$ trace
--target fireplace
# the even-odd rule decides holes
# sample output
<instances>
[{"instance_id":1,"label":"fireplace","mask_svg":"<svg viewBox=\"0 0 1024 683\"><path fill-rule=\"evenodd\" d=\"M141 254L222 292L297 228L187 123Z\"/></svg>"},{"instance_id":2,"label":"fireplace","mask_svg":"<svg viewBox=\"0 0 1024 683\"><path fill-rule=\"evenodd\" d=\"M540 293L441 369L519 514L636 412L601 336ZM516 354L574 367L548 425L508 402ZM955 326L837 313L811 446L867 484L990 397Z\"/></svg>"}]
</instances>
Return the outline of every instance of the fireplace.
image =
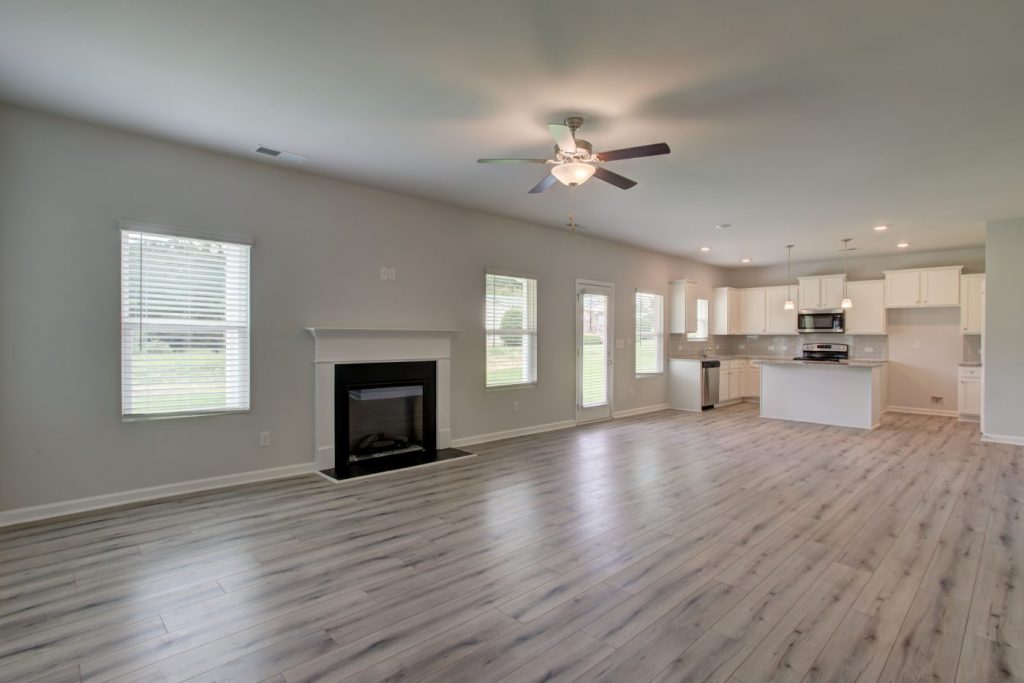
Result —
<instances>
[{"instance_id":1,"label":"fireplace","mask_svg":"<svg viewBox=\"0 0 1024 683\"><path fill-rule=\"evenodd\" d=\"M335 365L334 427L335 431L335 473L341 478L417 465L437 460L436 362L430 361L344 364Z\"/></svg>"}]
</instances>

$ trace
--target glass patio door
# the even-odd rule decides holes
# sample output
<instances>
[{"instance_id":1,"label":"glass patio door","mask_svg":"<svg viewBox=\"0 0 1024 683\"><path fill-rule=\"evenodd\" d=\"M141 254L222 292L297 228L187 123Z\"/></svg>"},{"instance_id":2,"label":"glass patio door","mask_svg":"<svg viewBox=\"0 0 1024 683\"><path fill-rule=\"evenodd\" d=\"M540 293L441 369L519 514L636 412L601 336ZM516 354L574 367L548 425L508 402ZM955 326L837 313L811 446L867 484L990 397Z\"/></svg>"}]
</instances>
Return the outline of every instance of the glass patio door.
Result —
<instances>
[{"instance_id":1,"label":"glass patio door","mask_svg":"<svg viewBox=\"0 0 1024 683\"><path fill-rule=\"evenodd\" d=\"M612 345L611 340L612 318L612 286L578 281L576 296L576 421L583 422L611 418Z\"/></svg>"}]
</instances>

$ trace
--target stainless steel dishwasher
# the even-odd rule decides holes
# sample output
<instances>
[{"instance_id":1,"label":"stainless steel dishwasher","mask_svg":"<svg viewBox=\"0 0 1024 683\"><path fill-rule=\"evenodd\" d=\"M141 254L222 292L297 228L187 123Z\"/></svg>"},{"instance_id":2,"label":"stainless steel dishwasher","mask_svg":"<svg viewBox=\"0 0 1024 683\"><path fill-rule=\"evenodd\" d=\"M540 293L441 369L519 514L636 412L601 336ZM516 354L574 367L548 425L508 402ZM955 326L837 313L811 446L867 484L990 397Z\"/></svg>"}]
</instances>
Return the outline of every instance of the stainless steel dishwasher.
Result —
<instances>
[{"instance_id":1,"label":"stainless steel dishwasher","mask_svg":"<svg viewBox=\"0 0 1024 683\"><path fill-rule=\"evenodd\" d=\"M705 360L701 362L702 382L702 409L706 410L714 407L715 403L719 401L719 387L720 361L716 360Z\"/></svg>"}]
</instances>

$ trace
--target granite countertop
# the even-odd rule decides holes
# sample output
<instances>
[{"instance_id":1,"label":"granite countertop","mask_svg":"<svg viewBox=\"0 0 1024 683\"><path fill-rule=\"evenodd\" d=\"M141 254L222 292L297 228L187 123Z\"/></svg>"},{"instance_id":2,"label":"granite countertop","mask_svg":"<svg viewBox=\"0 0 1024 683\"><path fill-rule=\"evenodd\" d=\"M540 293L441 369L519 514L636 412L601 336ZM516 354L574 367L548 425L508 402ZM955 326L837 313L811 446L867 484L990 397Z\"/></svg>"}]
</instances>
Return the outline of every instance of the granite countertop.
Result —
<instances>
[{"instance_id":1,"label":"granite countertop","mask_svg":"<svg viewBox=\"0 0 1024 683\"><path fill-rule=\"evenodd\" d=\"M804 364L805 361L784 357L775 356L757 355L713 355L706 358L696 357L671 357L670 360L694 361L711 360L755 360L763 362L768 362L780 364L790 364L795 365ZM855 367L872 367L886 365L888 361L884 360L862 359L853 359L841 364L844 365L851 365ZM812 362L811 364L821 364Z\"/></svg>"},{"instance_id":2,"label":"granite countertop","mask_svg":"<svg viewBox=\"0 0 1024 683\"><path fill-rule=\"evenodd\" d=\"M785 359L773 358L773 359L762 361L764 364L775 365L789 365L812 366L854 368L868 368L881 367L887 364L887 361L871 360L853 360L834 363Z\"/></svg>"},{"instance_id":3,"label":"granite countertop","mask_svg":"<svg viewBox=\"0 0 1024 683\"><path fill-rule=\"evenodd\" d=\"M959 367L982 367L982 362L969 362L965 361L958 363Z\"/></svg>"}]
</instances>

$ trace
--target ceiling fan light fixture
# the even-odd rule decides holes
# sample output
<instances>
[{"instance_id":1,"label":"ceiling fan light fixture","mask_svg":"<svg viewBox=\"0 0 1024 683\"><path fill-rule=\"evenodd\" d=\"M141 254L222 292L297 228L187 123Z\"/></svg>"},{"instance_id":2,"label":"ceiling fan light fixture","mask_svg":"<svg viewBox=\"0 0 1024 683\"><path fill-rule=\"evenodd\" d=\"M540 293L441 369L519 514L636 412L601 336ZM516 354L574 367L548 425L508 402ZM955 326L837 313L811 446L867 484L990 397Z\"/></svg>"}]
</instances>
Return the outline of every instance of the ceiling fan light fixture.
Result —
<instances>
[{"instance_id":1,"label":"ceiling fan light fixture","mask_svg":"<svg viewBox=\"0 0 1024 683\"><path fill-rule=\"evenodd\" d=\"M584 183L592 177L597 169L592 165L579 162L566 162L552 167L551 172L560 183L569 186L580 185Z\"/></svg>"}]
</instances>

